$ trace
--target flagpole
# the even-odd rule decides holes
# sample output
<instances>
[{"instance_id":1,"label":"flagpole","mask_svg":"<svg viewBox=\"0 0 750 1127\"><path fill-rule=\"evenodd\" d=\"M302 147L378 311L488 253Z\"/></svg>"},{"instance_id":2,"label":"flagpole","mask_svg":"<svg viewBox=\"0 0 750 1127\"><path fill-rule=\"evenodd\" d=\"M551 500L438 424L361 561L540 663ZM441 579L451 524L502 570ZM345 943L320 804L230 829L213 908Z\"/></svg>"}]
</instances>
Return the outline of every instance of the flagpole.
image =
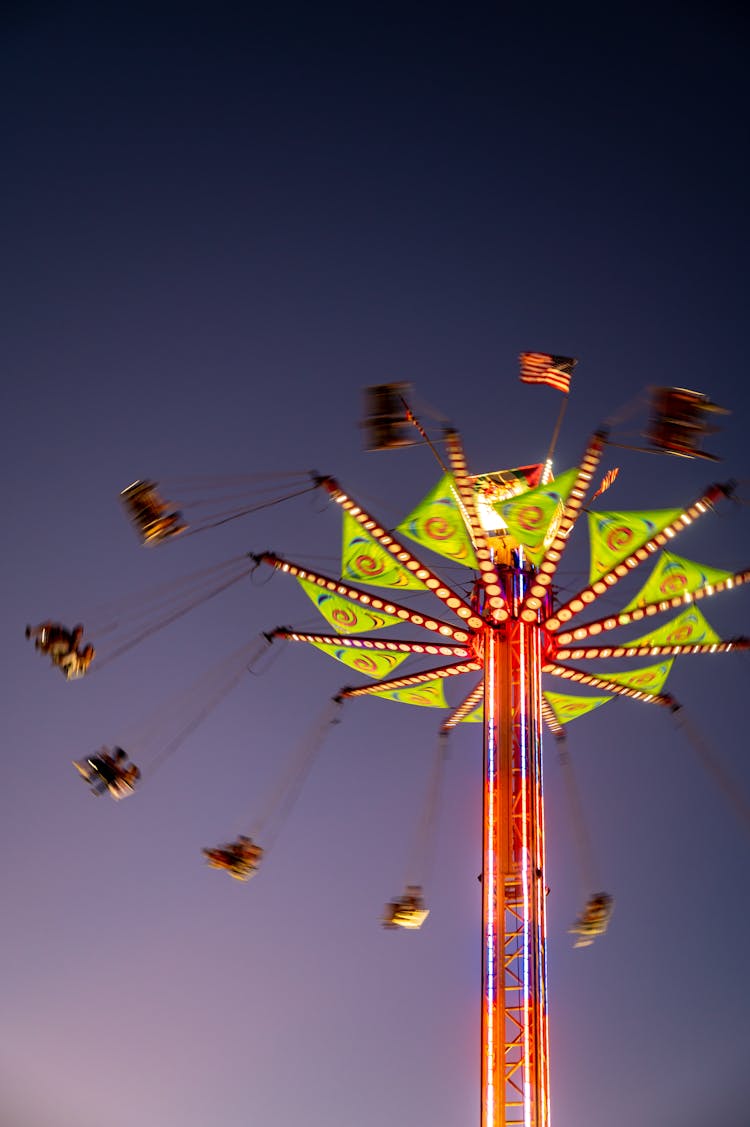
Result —
<instances>
[{"instance_id":1,"label":"flagpole","mask_svg":"<svg viewBox=\"0 0 750 1127\"><path fill-rule=\"evenodd\" d=\"M559 411L546 459L545 460L541 484L545 484L550 480L552 468L552 461L554 452L565 414L569 397L569 393L565 393L561 407Z\"/></svg>"}]
</instances>

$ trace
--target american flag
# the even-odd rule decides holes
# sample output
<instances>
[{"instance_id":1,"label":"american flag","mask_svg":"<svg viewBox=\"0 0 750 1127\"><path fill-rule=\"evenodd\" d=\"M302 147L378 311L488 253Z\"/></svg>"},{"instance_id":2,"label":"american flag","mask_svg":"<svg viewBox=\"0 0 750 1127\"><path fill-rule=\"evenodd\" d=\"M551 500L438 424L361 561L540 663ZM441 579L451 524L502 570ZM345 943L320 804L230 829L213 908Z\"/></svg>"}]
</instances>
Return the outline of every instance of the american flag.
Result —
<instances>
[{"instance_id":1,"label":"american flag","mask_svg":"<svg viewBox=\"0 0 750 1127\"><path fill-rule=\"evenodd\" d=\"M572 371L578 361L574 358L533 352L521 352L520 357L520 378L522 382L534 384L546 384L567 395L569 391Z\"/></svg>"},{"instance_id":2,"label":"american flag","mask_svg":"<svg viewBox=\"0 0 750 1127\"><path fill-rule=\"evenodd\" d=\"M619 467L614 467L605 474L598 488L591 499L592 501L609 489L619 474Z\"/></svg>"}]
</instances>

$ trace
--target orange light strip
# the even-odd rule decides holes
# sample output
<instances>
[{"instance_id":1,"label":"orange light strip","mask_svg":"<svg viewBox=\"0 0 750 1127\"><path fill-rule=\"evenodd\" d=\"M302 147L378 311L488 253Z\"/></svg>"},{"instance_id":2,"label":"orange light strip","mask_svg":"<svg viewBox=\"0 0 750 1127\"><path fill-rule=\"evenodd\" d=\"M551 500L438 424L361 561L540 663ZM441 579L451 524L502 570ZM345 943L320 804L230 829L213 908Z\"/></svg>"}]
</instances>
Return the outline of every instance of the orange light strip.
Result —
<instances>
[{"instance_id":1,"label":"orange light strip","mask_svg":"<svg viewBox=\"0 0 750 1127\"><path fill-rule=\"evenodd\" d=\"M565 735L563 727L559 723L547 701L542 698L541 707L541 714L545 723L556 739L563 739Z\"/></svg>"},{"instance_id":2,"label":"orange light strip","mask_svg":"<svg viewBox=\"0 0 750 1127\"><path fill-rule=\"evenodd\" d=\"M639 657L648 656L696 654L728 652L732 650L750 650L750 638L739 637L734 639L714 643L674 645L652 645L582 648L578 649L560 648L555 653L556 658L562 660L588 660L602 658Z\"/></svg>"},{"instance_id":3,"label":"orange light strip","mask_svg":"<svg viewBox=\"0 0 750 1127\"><path fill-rule=\"evenodd\" d=\"M543 665L542 671L568 680L598 688L633 699L668 706L673 705L674 699L668 694L662 694L647 693L629 686L624 686L614 681L588 674L570 667L554 664Z\"/></svg>"},{"instance_id":4,"label":"orange light strip","mask_svg":"<svg viewBox=\"0 0 750 1127\"><path fill-rule=\"evenodd\" d=\"M383 691L415 686L434 679L441 679L469 672L480 670L482 667L480 663L475 661L439 667L406 677L378 682L372 685L353 688L345 687L339 695L346 698L377 694Z\"/></svg>"},{"instance_id":5,"label":"orange light strip","mask_svg":"<svg viewBox=\"0 0 750 1127\"><path fill-rule=\"evenodd\" d=\"M459 596L417 558L412 553L404 544L396 539L365 510L350 498L332 477L323 477L317 483L328 492L332 499L352 517L400 564L415 575L447 607L460 618L464 619L468 626L473 629L479 629L484 624L469 604Z\"/></svg>"},{"instance_id":6,"label":"orange light strip","mask_svg":"<svg viewBox=\"0 0 750 1127\"><path fill-rule=\"evenodd\" d=\"M316 644L339 645L345 647L367 649L391 652L400 652L457 657L461 658L470 657L472 652L469 647L456 645L444 645L421 643L404 640L384 640L362 636L345 636L329 634L318 634L295 632L288 628L278 628L271 633L273 637Z\"/></svg>"},{"instance_id":7,"label":"orange light strip","mask_svg":"<svg viewBox=\"0 0 750 1127\"><path fill-rule=\"evenodd\" d=\"M396 617L432 632L437 632L460 643L469 643L470 633L453 625L420 613L399 604L350 586L332 578L294 564L273 553L266 552L252 557L257 561L265 563L296 578L304 579L333 593L352 600L364 606Z\"/></svg>"},{"instance_id":8,"label":"orange light strip","mask_svg":"<svg viewBox=\"0 0 750 1127\"><path fill-rule=\"evenodd\" d=\"M498 573L492 558L492 554L477 514L475 494L468 474L464 449L457 431L449 430L445 434L447 451L456 489L460 499L460 507L474 546L482 583L485 591L492 618L498 622L505 621L509 616Z\"/></svg>"},{"instance_id":9,"label":"orange light strip","mask_svg":"<svg viewBox=\"0 0 750 1127\"><path fill-rule=\"evenodd\" d=\"M540 564L537 574L533 577L530 588L521 608L521 619L530 623L536 621L538 611L546 596L567 544L570 533L581 513L584 500L594 474L601 458L606 439L606 431L600 430L593 435L584 454L574 486L565 504L559 526Z\"/></svg>"},{"instance_id":10,"label":"orange light strip","mask_svg":"<svg viewBox=\"0 0 750 1127\"><path fill-rule=\"evenodd\" d=\"M670 609L688 604L746 583L750 580L750 569L734 574L726 579L709 584L697 589L693 592L680 594L653 604L639 607L584 624L569 632L559 633L554 638L558 644L567 645L618 627Z\"/></svg>"},{"instance_id":11,"label":"orange light strip","mask_svg":"<svg viewBox=\"0 0 750 1127\"><path fill-rule=\"evenodd\" d=\"M446 732L453 728L465 718L475 708L480 704L484 697L484 685L482 680L462 701L441 726L441 732Z\"/></svg>"},{"instance_id":12,"label":"orange light strip","mask_svg":"<svg viewBox=\"0 0 750 1127\"><path fill-rule=\"evenodd\" d=\"M678 532L711 509L715 500L720 496L728 493L728 486L714 485L700 498L661 531L608 572L582 590L559 609L544 624L547 629L554 631L617 583L630 571L639 565Z\"/></svg>"}]
</instances>

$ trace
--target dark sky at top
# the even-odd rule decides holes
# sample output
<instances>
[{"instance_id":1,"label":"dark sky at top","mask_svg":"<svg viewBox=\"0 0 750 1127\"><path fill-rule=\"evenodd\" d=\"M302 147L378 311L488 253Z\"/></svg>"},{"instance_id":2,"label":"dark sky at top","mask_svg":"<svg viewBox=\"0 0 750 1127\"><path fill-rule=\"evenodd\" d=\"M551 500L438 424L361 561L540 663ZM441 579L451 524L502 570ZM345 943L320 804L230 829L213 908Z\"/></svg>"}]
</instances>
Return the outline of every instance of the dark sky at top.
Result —
<instances>
[{"instance_id":1,"label":"dark sky at top","mask_svg":"<svg viewBox=\"0 0 750 1127\"><path fill-rule=\"evenodd\" d=\"M695 387L733 410L706 444L723 466L610 450L602 466L622 466L605 508L659 509L690 501L711 479L739 478L739 496L750 498L746 428L748 20L740 4L394 7L13 4L0 25L0 112L2 144L2 456L6 496L2 594L4 715L2 812L3 1016L0 1028L0 1121L4 1127L351 1127L401 1124L460 1127L478 1120L481 733L467 724L452 741L423 931L391 935L377 925L382 904L399 890L422 806L440 715L380 700L352 702L321 752L258 877L246 888L204 867L199 850L247 828L328 698L352 677L313 649L286 647L262 676L247 678L130 801L116 804L87 795L69 761L161 719L179 725L172 700L242 642L282 622L313 623L311 605L287 577L235 587L77 684L67 684L24 642L23 625L50 616L84 623L94 607L163 585L247 551L271 548L333 572L341 533L333 508L314 495L152 551L139 548L116 497L133 478L328 471L393 525L434 485L437 469L425 449L366 455L359 426L363 386L409 380L431 429L447 417L461 430L475 472L543 459L560 402L556 393L517 382L518 350L539 349L580 357L555 468L575 465L594 426L614 415L636 443L648 384ZM609 935L589 951L572 951L567 929L582 903L572 828L553 742L546 741L552 1102L554 1127L744 1127L748 1120L747 837L722 793L663 710L618 700L571 726L570 740L602 880L618 902ZM745 750L747 657L715 655L678 662L668 684L740 785L750 786ZM728 503L685 534L677 550L694 560L736 570L750 561L749 510ZM750 632L750 609L744 589L701 606L722 636ZM586 533L579 529L559 581L568 590L586 578Z\"/></svg>"}]
</instances>

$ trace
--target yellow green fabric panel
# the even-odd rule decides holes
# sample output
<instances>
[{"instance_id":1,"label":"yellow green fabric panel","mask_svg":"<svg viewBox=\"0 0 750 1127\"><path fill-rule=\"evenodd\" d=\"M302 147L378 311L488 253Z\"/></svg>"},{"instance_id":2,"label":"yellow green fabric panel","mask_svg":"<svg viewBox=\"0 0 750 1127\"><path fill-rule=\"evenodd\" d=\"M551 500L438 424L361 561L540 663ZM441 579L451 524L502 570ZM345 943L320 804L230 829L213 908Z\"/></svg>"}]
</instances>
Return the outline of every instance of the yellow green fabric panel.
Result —
<instances>
[{"instance_id":1,"label":"yellow green fabric panel","mask_svg":"<svg viewBox=\"0 0 750 1127\"><path fill-rule=\"evenodd\" d=\"M446 474L430 492L399 525L397 531L423 546L452 561L471 568L478 567L473 545L457 497L452 475Z\"/></svg>"},{"instance_id":2,"label":"yellow green fabric panel","mask_svg":"<svg viewBox=\"0 0 750 1127\"><path fill-rule=\"evenodd\" d=\"M676 596L693 592L702 587L730 578L732 572L703 565L666 552L662 552L649 578L639 592L623 609L627 611L637 608L658 603Z\"/></svg>"},{"instance_id":3,"label":"yellow green fabric panel","mask_svg":"<svg viewBox=\"0 0 750 1127\"><path fill-rule=\"evenodd\" d=\"M590 583L610 571L679 517L682 510L678 509L629 512L588 512L591 557L590 566Z\"/></svg>"},{"instance_id":4,"label":"yellow green fabric panel","mask_svg":"<svg viewBox=\"0 0 750 1127\"><path fill-rule=\"evenodd\" d=\"M403 703L425 707L440 708L448 708L448 704L445 698L443 679L436 679L419 684L398 689L387 690L380 692L373 692L371 695Z\"/></svg>"},{"instance_id":5,"label":"yellow green fabric panel","mask_svg":"<svg viewBox=\"0 0 750 1127\"><path fill-rule=\"evenodd\" d=\"M637 639L623 644L626 648L647 645L657 645L661 646L680 645L710 644L721 640L697 607L693 605L662 626Z\"/></svg>"},{"instance_id":6,"label":"yellow green fabric panel","mask_svg":"<svg viewBox=\"0 0 750 1127\"><path fill-rule=\"evenodd\" d=\"M369 585L405 590L425 590L425 584L403 566L373 537L352 517L344 510L343 517L342 554L342 579L364 582Z\"/></svg>"},{"instance_id":7,"label":"yellow green fabric panel","mask_svg":"<svg viewBox=\"0 0 750 1127\"><path fill-rule=\"evenodd\" d=\"M398 618L361 605L351 599L335 594L311 581L299 578L299 584L329 624L339 633L345 634L370 632L400 622Z\"/></svg>"},{"instance_id":8,"label":"yellow green fabric panel","mask_svg":"<svg viewBox=\"0 0 750 1127\"><path fill-rule=\"evenodd\" d=\"M583 697L552 692L544 692L543 696L552 710L559 724L565 724L611 701L614 697L610 696Z\"/></svg>"},{"instance_id":9,"label":"yellow green fabric panel","mask_svg":"<svg viewBox=\"0 0 750 1127\"><path fill-rule=\"evenodd\" d=\"M502 518L512 536L524 547L526 556L534 564L540 564L554 535L565 504L573 488L579 472L578 468L574 467L558 476L554 481L526 491L507 501L498 503L493 506Z\"/></svg>"},{"instance_id":10,"label":"yellow green fabric panel","mask_svg":"<svg viewBox=\"0 0 750 1127\"><path fill-rule=\"evenodd\" d=\"M373 678L387 678L410 654L406 653L374 651L367 649L354 648L328 643L320 643L314 642L314 646L329 656L351 668Z\"/></svg>"},{"instance_id":11,"label":"yellow green fabric panel","mask_svg":"<svg viewBox=\"0 0 750 1127\"><path fill-rule=\"evenodd\" d=\"M648 693L660 693L665 683L673 665L674 659L670 658L662 662L635 670L628 670L616 673L604 673L598 674L603 678L621 685L639 690Z\"/></svg>"}]
</instances>

